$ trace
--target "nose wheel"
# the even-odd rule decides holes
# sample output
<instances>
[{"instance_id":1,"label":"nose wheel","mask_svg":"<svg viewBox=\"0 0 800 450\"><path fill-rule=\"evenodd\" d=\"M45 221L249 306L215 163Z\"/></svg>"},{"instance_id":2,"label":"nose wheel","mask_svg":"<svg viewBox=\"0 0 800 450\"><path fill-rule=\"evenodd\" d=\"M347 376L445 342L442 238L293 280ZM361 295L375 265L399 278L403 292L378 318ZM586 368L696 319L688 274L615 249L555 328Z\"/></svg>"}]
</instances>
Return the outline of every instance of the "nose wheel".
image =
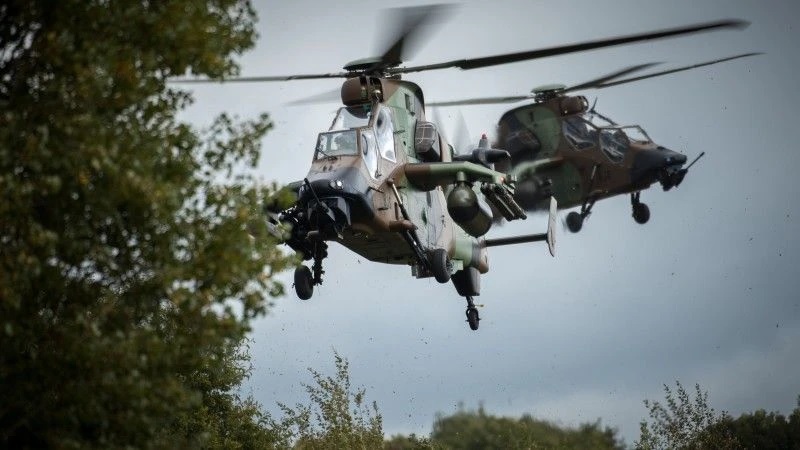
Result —
<instances>
[{"instance_id":1,"label":"nose wheel","mask_svg":"<svg viewBox=\"0 0 800 450\"><path fill-rule=\"evenodd\" d=\"M313 294L314 286L322 284L322 276L324 272L322 264L323 259L327 256L327 244L323 241L317 241L314 246L313 253L314 262L311 269L304 265L297 266L294 273L294 286L297 296L302 300L307 300L311 298Z\"/></svg>"},{"instance_id":2,"label":"nose wheel","mask_svg":"<svg viewBox=\"0 0 800 450\"><path fill-rule=\"evenodd\" d=\"M294 286L297 296L302 300L309 300L313 294L314 284L313 276L310 269L306 265L301 265L296 267L294 274Z\"/></svg>"},{"instance_id":3,"label":"nose wheel","mask_svg":"<svg viewBox=\"0 0 800 450\"><path fill-rule=\"evenodd\" d=\"M468 305L466 312L467 321L471 330L477 330L479 327L480 318L478 310L475 306L473 300L472 296L467 296L466 298Z\"/></svg>"}]
</instances>

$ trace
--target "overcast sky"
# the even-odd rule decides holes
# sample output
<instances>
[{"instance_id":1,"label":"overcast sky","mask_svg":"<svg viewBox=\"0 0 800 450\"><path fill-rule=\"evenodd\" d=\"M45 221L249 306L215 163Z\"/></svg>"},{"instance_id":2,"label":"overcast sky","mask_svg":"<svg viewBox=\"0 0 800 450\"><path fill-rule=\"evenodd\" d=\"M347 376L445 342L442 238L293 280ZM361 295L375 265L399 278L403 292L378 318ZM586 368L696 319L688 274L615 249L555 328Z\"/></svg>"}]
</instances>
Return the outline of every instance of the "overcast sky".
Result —
<instances>
[{"instance_id":1,"label":"overcast sky","mask_svg":"<svg viewBox=\"0 0 800 450\"><path fill-rule=\"evenodd\" d=\"M436 413L453 413L460 402L472 409L482 403L490 413L512 415L524 413L570 425L602 418L604 424L618 427L628 444L638 437L638 422L647 416L642 399L663 399L662 384L702 385L714 408L735 414L760 408L788 412L795 406L800 389L800 257L797 199L800 191L800 135L797 122L800 4L795 0L769 1L526 1L464 2L408 62L423 64L532 49L723 18L740 18L753 22L745 31L724 31L469 71L454 69L410 75L424 90L427 101L479 96L518 95L546 83L575 84L635 63L663 62L674 67L756 50L765 55L583 94L598 99L597 109L620 123L640 124L657 143L693 156L707 152L678 189L665 193L657 185L641 195L652 211L648 225L633 222L628 196L600 201L578 235L560 226L555 260L540 243L490 249L490 272L482 278L480 331L471 332L464 320L465 303L451 285L412 278L409 267L372 264L334 243L326 263L325 282L306 303L295 299L289 271L283 275L289 295L277 300L269 316L256 322L251 350L255 370L246 388L270 411L277 412L276 403L307 402L301 383L312 381L306 368L333 373L333 348L350 361L353 385L366 387L368 398L379 403L386 433L429 433ZM379 4L394 8L423 2L299 1L258 2L260 38L255 50L241 57L242 75L275 75L339 71L346 62L378 53L383 42ZM197 101L184 117L201 126L222 110L248 118L266 110L276 125L264 140L260 173L265 181L291 182L306 176L317 133L328 128L338 104L289 106L285 103L339 87L339 80L193 87ZM462 111L476 143L480 132L491 133L508 105L463 107ZM538 216L491 230L490 235L499 236L543 231L547 218ZM448 131L455 129L454 111L442 111Z\"/></svg>"}]
</instances>

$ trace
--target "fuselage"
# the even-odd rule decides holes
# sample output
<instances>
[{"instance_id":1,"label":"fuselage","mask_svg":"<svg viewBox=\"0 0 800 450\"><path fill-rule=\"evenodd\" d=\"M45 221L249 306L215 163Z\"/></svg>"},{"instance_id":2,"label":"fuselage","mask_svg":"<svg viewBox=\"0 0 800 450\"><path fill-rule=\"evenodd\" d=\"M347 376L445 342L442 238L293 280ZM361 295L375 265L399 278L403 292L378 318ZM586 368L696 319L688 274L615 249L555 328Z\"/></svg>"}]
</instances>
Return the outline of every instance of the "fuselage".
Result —
<instances>
[{"instance_id":1,"label":"fuselage","mask_svg":"<svg viewBox=\"0 0 800 450\"><path fill-rule=\"evenodd\" d=\"M686 162L686 156L655 144L640 126L618 126L603 116L586 112L584 102L572 102L565 107L560 96L545 102L522 106L509 111L503 115L499 123L499 145L507 148L511 154L513 167L509 169L519 177L517 201L527 209L538 209L547 206L540 196L534 195L539 179L550 179L551 189L561 208L569 208L583 204L588 197L596 200L620 194L643 190L677 170Z\"/></svg>"},{"instance_id":2,"label":"fuselage","mask_svg":"<svg viewBox=\"0 0 800 450\"><path fill-rule=\"evenodd\" d=\"M415 92L400 85L390 100L341 108L329 131L320 133L311 166L305 178L307 182L299 189L298 204L305 208L311 233L321 233L325 240L336 241L368 260L382 263L414 265L416 255L403 236L408 231L414 233L424 250L443 248L451 258L478 268L484 273L487 269L485 251L476 239L470 236L447 216L447 202L444 189L438 186L422 190L409 183L404 170L407 165L421 162L414 144L415 122L424 120L424 111L404 108L411 103L407 98ZM450 161L450 148L441 136L437 136L436 144L440 161ZM317 207L321 203L325 204L324 208Z\"/></svg>"}]
</instances>

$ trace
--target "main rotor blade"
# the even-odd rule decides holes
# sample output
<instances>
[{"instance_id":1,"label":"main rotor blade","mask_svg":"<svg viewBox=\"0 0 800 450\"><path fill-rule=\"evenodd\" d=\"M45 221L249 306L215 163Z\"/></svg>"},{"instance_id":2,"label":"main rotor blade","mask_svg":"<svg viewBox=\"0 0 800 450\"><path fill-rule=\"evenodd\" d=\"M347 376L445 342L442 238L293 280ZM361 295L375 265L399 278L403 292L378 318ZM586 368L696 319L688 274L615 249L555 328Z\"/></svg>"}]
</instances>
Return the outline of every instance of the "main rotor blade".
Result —
<instances>
[{"instance_id":1,"label":"main rotor blade","mask_svg":"<svg viewBox=\"0 0 800 450\"><path fill-rule=\"evenodd\" d=\"M761 52L752 52L728 57L710 61L657 72L636 77L628 78L616 81L609 81L622 76L654 66L661 63L650 63L632 66L626 68L583 83L565 88L562 92L568 92L589 89L599 89L665 75L746 57L761 55ZM428 106L447 106L504 103L508 103L533 98L530 94L525 96L492 97L467 99L443 102L435 102L427 103Z\"/></svg>"},{"instance_id":2,"label":"main rotor blade","mask_svg":"<svg viewBox=\"0 0 800 450\"><path fill-rule=\"evenodd\" d=\"M311 96L296 100L290 101L285 105L294 106L298 105L315 104L332 103L341 101L341 89L334 89L328 91L319 93Z\"/></svg>"},{"instance_id":3,"label":"main rotor blade","mask_svg":"<svg viewBox=\"0 0 800 450\"><path fill-rule=\"evenodd\" d=\"M533 98L533 95L527 95L515 96L493 97L475 98L442 102L435 102L427 103L428 106L438 106L442 107L447 106L488 104L511 103L528 99ZM600 84L631 73L651 67L660 63L648 63L628 67L581 84L566 88L561 92L566 92L581 89Z\"/></svg>"},{"instance_id":4,"label":"main rotor blade","mask_svg":"<svg viewBox=\"0 0 800 450\"><path fill-rule=\"evenodd\" d=\"M652 67L662 63L647 63L632 66L610 73L583 83L565 88L562 92L566 92L590 88L596 85L602 85L614 79L639 71Z\"/></svg>"},{"instance_id":5,"label":"main rotor blade","mask_svg":"<svg viewBox=\"0 0 800 450\"><path fill-rule=\"evenodd\" d=\"M447 106L466 105L491 104L504 103L511 103L532 98L530 95L524 95L520 96L492 97L466 99L442 102L434 102L426 103L426 106L436 106L443 107Z\"/></svg>"},{"instance_id":6,"label":"main rotor blade","mask_svg":"<svg viewBox=\"0 0 800 450\"><path fill-rule=\"evenodd\" d=\"M485 105L501 103L512 103L533 98L533 95L517 95L505 97L491 97L471 98L460 100L454 100L447 102L437 102L425 103L429 106L445 106L468 105ZM574 91L580 89L584 89L596 85L600 85L606 82L625 75L652 67L661 63L648 63L628 67L602 76L590 81L565 88L562 92Z\"/></svg>"},{"instance_id":7,"label":"main rotor blade","mask_svg":"<svg viewBox=\"0 0 800 450\"><path fill-rule=\"evenodd\" d=\"M696 64L658 72L635 77L629 78L607 83L603 83L593 86L589 88L600 89L646 79L665 75L719 63L741 58L764 54L760 52L756 52L752 53L747 53Z\"/></svg>"},{"instance_id":8,"label":"main rotor blade","mask_svg":"<svg viewBox=\"0 0 800 450\"><path fill-rule=\"evenodd\" d=\"M422 34L429 25L445 16L445 14L453 9L455 5L441 4L389 9L384 13L395 24L385 27L384 29L396 28L393 39L388 40L388 44L380 59L379 65L390 67L402 63L404 59L408 59L413 51L410 47L421 40Z\"/></svg>"},{"instance_id":9,"label":"main rotor blade","mask_svg":"<svg viewBox=\"0 0 800 450\"><path fill-rule=\"evenodd\" d=\"M468 70L559 55L631 43L652 40L721 29L742 29L748 27L750 22L734 19L729 19L674 28L645 33L615 37L549 48L470 59L464 59L435 64L389 69L389 73L405 73L456 67L464 70Z\"/></svg>"},{"instance_id":10,"label":"main rotor blade","mask_svg":"<svg viewBox=\"0 0 800 450\"><path fill-rule=\"evenodd\" d=\"M251 82L270 82L296 80L321 79L336 78L347 78L353 76L350 72L340 72L338 73L316 74L304 74L280 76L262 76L240 77L234 77L221 79L199 78L186 78L169 80L170 83L228 83Z\"/></svg>"}]
</instances>

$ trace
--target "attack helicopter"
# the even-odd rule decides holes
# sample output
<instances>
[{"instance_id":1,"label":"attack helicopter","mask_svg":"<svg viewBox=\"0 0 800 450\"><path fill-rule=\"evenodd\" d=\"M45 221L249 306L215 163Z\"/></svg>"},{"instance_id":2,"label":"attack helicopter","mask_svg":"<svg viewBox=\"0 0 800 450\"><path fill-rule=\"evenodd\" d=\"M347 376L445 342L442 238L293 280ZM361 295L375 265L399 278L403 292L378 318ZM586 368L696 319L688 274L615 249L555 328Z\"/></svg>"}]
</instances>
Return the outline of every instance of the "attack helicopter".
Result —
<instances>
[{"instance_id":1,"label":"attack helicopter","mask_svg":"<svg viewBox=\"0 0 800 450\"><path fill-rule=\"evenodd\" d=\"M273 233L312 266L299 265L294 272L294 288L299 299L309 299L322 280L329 242L336 242L371 261L409 266L416 279L432 277L441 283L452 282L458 294L467 300L466 318L470 328L477 331L480 317L473 298L480 294L480 276L489 271L487 249L496 246L545 241L551 254L555 251L554 226L557 202L550 198L548 227L545 233L497 238L485 237L497 216L509 221L527 218L523 208L515 199L516 177L496 168L511 165L509 151L492 148L484 135L477 146L457 154L433 122L427 121L423 91L416 83L400 79L403 74L456 67L467 70L628 43L719 29L741 27L745 22L728 20L550 48L418 66L400 67L407 55L406 40L446 9L441 5L395 9L402 25L380 57L355 60L336 73L233 78L222 80L174 80L178 82L250 82L345 78L340 90L341 105L329 129L319 133L309 170L304 178L284 188L293 195L293 203L285 207L268 200L266 210Z\"/></svg>"},{"instance_id":2,"label":"attack helicopter","mask_svg":"<svg viewBox=\"0 0 800 450\"><path fill-rule=\"evenodd\" d=\"M276 234L305 260L313 260L312 266L300 265L294 271L294 286L297 296L305 301L313 295L314 286L322 284L323 262L330 241L337 242L370 261L411 266L413 276L420 278L434 277L440 283L452 282L457 292L467 300L466 318L471 330L478 330L480 316L473 300L480 292L480 276L488 271L487 247L539 241L547 241L550 253L554 255L556 202L552 198L547 233L492 239L483 238L493 224L493 209L508 221L527 218L524 211L513 199L515 181L513 177L493 169L494 164L511 158L505 150L490 148L485 135L470 152L457 155L433 123L425 120L421 90L412 83L400 80L353 77L344 82L341 93L344 106L340 108L329 130L319 134L311 167L303 181L290 184L288 188L295 196L295 203L287 209L270 209L271 224Z\"/></svg>"},{"instance_id":3,"label":"attack helicopter","mask_svg":"<svg viewBox=\"0 0 800 450\"><path fill-rule=\"evenodd\" d=\"M665 192L680 185L689 170L706 152L701 153L687 166L687 156L655 143L640 125L621 125L596 110L596 99L591 108L585 95L567 95L578 90L600 89L761 54L747 53L715 60L627 78L621 78L656 65L651 63L632 66L571 87L560 84L545 85L535 88L527 95L480 98L428 103L428 107L505 103L533 100L529 103L505 112L498 121L496 145L507 149L511 156L510 162L498 165L498 170L506 171L519 178L515 198L528 212L547 208L547 197L555 196L560 208L566 209L580 206L580 211L569 211L564 222L573 234L581 230L584 220L589 216L596 201L618 195L630 194L633 219L640 224L648 223L651 209L641 199L641 192L658 182Z\"/></svg>"},{"instance_id":4,"label":"attack helicopter","mask_svg":"<svg viewBox=\"0 0 800 450\"><path fill-rule=\"evenodd\" d=\"M488 271L487 247L539 241L547 241L550 253L554 254L554 229L556 202L552 198L547 233L496 239L484 239L493 222L492 210L500 211L505 220L526 219L525 213L513 199L515 181L513 177L493 169L494 164L511 158L505 150L489 148L486 136L468 153L457 155L432 123L425 120L421 90L412 83L399 80L353 77L344 82L341 93L344 106L340 108L329 130L319 134L311 166L305 178L287 187L295 196L295 203L287 209L269 208L274 233L305 260L313 260L313 266L299 265L294 272L294 287L298 298L305 300L313 296L314 286L322 284L323 262L330 241L337 242L370 261L411 266L415 278L433 277L440 283L451 281L459 294L467 299L466 317L471 330L478 329L480 318L473 299L480 291L479 277Z\"/></svg>"}]
</instances>

